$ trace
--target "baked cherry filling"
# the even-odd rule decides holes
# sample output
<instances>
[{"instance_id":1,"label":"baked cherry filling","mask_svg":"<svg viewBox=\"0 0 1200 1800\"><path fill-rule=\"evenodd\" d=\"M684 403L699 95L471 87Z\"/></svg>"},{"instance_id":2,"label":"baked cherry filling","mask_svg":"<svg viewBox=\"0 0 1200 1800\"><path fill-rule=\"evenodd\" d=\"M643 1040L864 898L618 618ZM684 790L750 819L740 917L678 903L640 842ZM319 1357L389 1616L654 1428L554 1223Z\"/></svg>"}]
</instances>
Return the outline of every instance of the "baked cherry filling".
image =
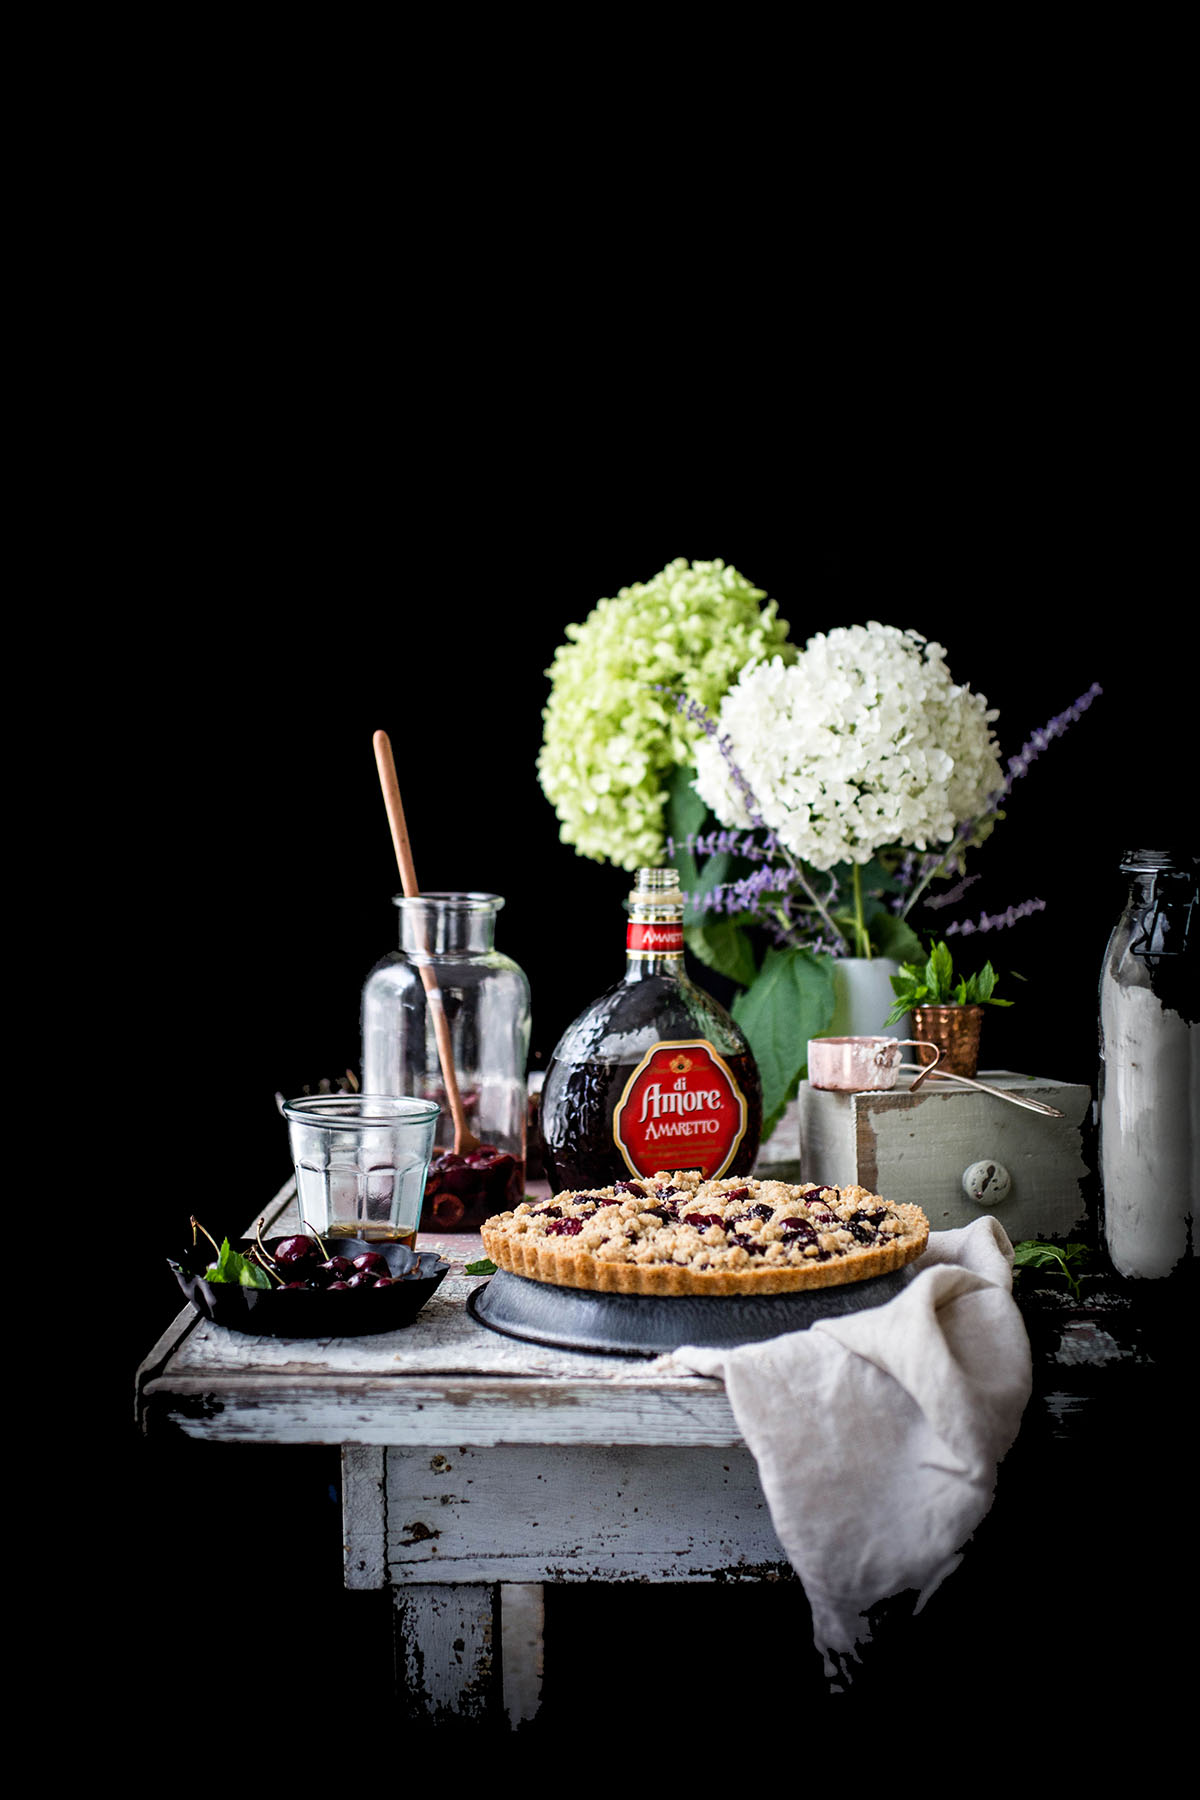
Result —
<instances>
[{"instance_id":1,"label":"baked cherry filling","mask_svg":"<svg viewBox=\"0 0 1200 1800\"><path fill-rule=\"evenodd\" d=\"M584 1221L579 1218L560 1218L551 1222L547 1227L547 1235L576 1235L582 1231Z\"/></svg>"},{"instance_id":2,"label":"baked cherry filling","mask_svg":"<svg viewBox=\"0 0 1200 1800\"><path fill-rule=\"evenodd\" d=\"M861 1244L874 1244L877 1240L874 1215L859 1210L845 1223L852 1236Z\"/></svg>"},{"instance_id":3,"label":"baked cherry filling","mask_svg":"<svg viewBox=\"0 0 1200 1800\"><path fill-rule=\"evenodd\" d=\"M737 1224L753 1219L767 1221L773 1218L774 1210L769 1204L759 1203L736 1215L727 1222Z\"/></svg>"}]
</instances>

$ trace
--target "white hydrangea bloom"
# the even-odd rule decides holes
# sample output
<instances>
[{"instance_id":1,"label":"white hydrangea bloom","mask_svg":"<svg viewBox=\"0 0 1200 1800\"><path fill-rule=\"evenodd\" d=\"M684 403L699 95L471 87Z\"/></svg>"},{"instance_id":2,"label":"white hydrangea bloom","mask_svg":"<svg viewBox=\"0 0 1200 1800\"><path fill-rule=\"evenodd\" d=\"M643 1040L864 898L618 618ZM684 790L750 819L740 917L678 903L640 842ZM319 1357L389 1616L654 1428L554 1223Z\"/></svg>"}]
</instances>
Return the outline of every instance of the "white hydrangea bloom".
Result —
<instances>
[{"instance_id":1,"label":"white hydrangea bloom","mask_svg":"<svg viewBox=\"0 0 1200 1800\"><path fill-rule=\"evenodd\" d=\"M696 726L680 714L671 693L682 692L712 711L746 663L772 654L793 655L786 622L776 619L776 603L721 560L689 562L679 557L648 582L635 584L600 602L582 625L570 625L547 673L551 682L538 765L539 782L560 819L560 837L581 855L631 869L662 860L666 785L672 767L693 764Z\"/></svg>"},{"instance_id":2,"label":"white hydrangea bloom","mask_svg":"<svg viewBox=\"0 0 1200 1800\"><path fill-rule=\"evenodd\" d=\"M977 816L1004 781L990 724L997 716L982 696L952 682L943 647L911 632L873 622L814 636L794 663L786 666L778 657L747 667L721 703L716 727L760 807L763 821L795 856L821 871L843 862L866 864L878 850L896 846L923 851L949 841L959 823ZM723 825L748 828L752 821L716 740L705 737L697 747L695 788Z\"/></svg>"}]
</instances>

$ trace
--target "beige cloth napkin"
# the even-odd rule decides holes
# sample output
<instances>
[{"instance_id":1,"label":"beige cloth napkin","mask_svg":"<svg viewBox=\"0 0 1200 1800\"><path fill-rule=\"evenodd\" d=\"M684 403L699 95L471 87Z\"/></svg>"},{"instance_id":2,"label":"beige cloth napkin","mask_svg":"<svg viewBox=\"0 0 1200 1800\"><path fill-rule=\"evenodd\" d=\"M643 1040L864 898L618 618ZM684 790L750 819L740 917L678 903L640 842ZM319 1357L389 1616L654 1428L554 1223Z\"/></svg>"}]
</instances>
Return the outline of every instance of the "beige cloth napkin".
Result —
<instances>
[{"instance_id":1,"label":"beige cloth napkin","mask_svg":"<svg viewBox=\"0 0 1200 1800\"><path fill-rule=\"evenodd\" d=\"M1012 1294L1012 1246L997 1220L984 1216L963 1229L933 1234L906 1287L883 1307L819 1321L807 1330L730 1350L683 1346L670 1359L699 1373L723 1376L733 1413L754 1456L777 1534L806 1590L827 1675L846 1677L870 1633L866 1613L884 1598L915 1588L919 1608L961 1559L961 1550L992 1504L998 1463L1015 1439L1031 1389L1031 1356L1025 1328Z\"/></svg>"}]
</instances>

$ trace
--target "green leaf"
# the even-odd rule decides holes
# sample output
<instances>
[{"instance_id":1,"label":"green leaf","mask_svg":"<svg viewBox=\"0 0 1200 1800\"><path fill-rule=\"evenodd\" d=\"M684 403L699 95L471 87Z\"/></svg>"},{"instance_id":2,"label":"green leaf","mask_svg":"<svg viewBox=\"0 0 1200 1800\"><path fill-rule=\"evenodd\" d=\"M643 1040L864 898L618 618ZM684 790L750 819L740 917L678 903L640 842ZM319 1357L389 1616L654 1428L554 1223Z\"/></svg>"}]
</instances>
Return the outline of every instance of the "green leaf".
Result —
<instances>
[{"instance_id":1,"label":"green leaf","mask_svg":"<svg viewBox=\"0 0 1200 1800\"><path fill-rule=\"evenodd\" d=\"M684 939L688 949L705 965L745 988L753 983L757 974L757 965L751 940L734 918L715 918L701 923L684 925Z\"/></svg>"},{"instance_id":2,"label":"green leaf","mask_svg":"<svg viewBox=\"0 0 1200 1800\"><path fill-rule=\"evenodd\" d=\"M726 851L709 856L697 871L695 883L688 891L692 897L685 908L684 919L685 924L701 924L706 916L710 894L729 879L733 859Z\"/></svg>"},{"instance_id":3,"label":"green leaf","mask_svg":"<svg viewBox=\"0 0 1200 1800\"><path fill-rule=\"evenodd\" d=\"M951 991L953 979L953 965L951 953L943 940L933 948L926 966L926 982L940 1003L948 1001Z\"/></svg>"},{"instance_id":4,"label":"green leaf","mask_svg":"<svg viewBox=\"0 0 1200 1800\"><path fill-rule=\"evenodd\" d=\"M232 1248L227 1237L223 1241L217 1263L209 1266L205 1271L205 1279L216 1284L242 1285L253 1289L268 1289L271 1285L269 1276L261 1266Z\"/></svg>"},{"instance_id":5,"label":"green leaf","mask_svg":"<svg viewBox=\"0 0 1200 1800\"><path fill-rule=\"evenodd\" d=\"M903 964L911 962L919 965L922 953L922 948L919 938L906 921L881 908L877 916L868 918L868 931L872 946L876 954L893 959Z\"/></svg>"},{"instance_id":6,"label":"green leaf","mask_svg":"<svg viewBox=\"0 0 1200 1800\"><path fill-rule=\"evenodd\" d=\"M699 887L699 873L693 854L685 848L686 840L702 831L707 817L706 805L693 788L694 769L676 765L669 781L664 812L667 832L674 844L673 860L683 891L691 893Z\"/></svg>"},{"instance_id":7,"label":"green leaf","mask_svg":"<svg viewBox=\"0 0 1200 1800\"><path fill-rule=\"evenodd\" d=\"M469 1275L489 1275L497 1272L497 1266L490 1259L484 1258L465 1265L464 1272Z\"/></svg>"},{"instance_id":8,"label":"green leaf","mask_svg":"<svg viewBox=\"0 0 1200 1800\"><path fill-rule=\"evenodd\" d=\"M991 999L996 980L996 974L989 960L973 978L971 984L973 1000L977 1003L987 1003Z\"/></svg>"},{"instance_id":9,"label":"green leaf","mask_svg":"<svg viewBox=\"0 0 1200 1800\"><path fill-rule=\"evenodd\" d=\"M1057 1245L1039 1240L1025 1240L1013 1246L1015 1269L1020 1270L1026 1268L1048 1268L1065 1278L1073 1295L1078 1298L1080 1290L1077 1272L1090 1258L1090 1249L1086 1244L1075 1242Z\"/></svg>"},{"instance_id":10,"label":"green leaf","mask_svg":"<svg viewBox=\"0 0 1200 1800\"><path fill-rule=\"evenodd\" d=\"M795 1096L806 1069L808 1040L827 1032L834 1016L835 1001L832 960L803 949L769 949L754 984L735 999L731 1011L749 1040L762 1080L764 1137L777 1124L789 1100Z\"/></svg>"}]
</instances>

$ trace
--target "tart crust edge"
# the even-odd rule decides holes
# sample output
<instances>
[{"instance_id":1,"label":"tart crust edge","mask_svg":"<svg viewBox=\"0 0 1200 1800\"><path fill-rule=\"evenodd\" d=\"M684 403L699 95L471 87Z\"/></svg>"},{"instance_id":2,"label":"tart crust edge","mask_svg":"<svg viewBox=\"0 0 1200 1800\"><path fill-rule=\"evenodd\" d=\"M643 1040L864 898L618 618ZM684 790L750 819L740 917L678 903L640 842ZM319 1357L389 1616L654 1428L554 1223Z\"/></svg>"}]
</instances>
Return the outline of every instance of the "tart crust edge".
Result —
<instances>
[{"instance_id":1,"label":"tart crust edge","mask_svg":"<svg viewBox=\"0 0 1200 1800\"><path fill-rule=\"evenodd\" d=\"M892 1208L905 1226L904 1236L887 1244L861 1248L824 1262L762 1268L699 1270L684 1264L640 1264L599 1257L587 1252L508 1235L502 1227L503 1216L485 1223L480 1231L485 1253L497 1267L546 1284L602 1292L633 1293L654 1296L685 1295L756 1295L846 1285L895 1271L911 1262L925 1250L930 1230L927 1217L919 1207L905 1202Z\"/></svg>"}]
</instances>

